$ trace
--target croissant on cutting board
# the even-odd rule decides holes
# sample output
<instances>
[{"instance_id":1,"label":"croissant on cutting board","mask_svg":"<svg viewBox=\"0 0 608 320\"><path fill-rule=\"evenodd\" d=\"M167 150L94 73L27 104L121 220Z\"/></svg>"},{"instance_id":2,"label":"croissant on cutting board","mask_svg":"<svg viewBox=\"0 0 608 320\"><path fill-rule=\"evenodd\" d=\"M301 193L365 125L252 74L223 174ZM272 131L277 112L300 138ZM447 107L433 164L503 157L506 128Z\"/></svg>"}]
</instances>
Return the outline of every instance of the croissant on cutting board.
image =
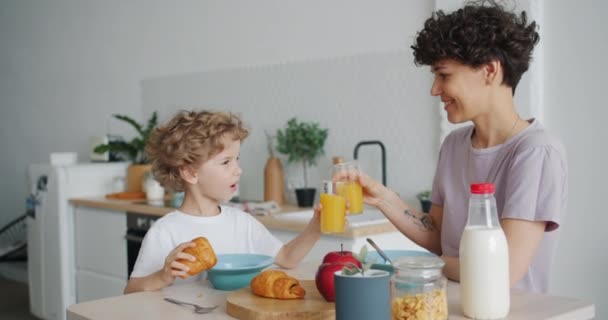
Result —
<instances>
[{"instance_id":1,"label":"croissant on cutting board","mask_svg":"<svg viewBox=\"0 0 608 320\"><path fill-rule=\"evenodd\" d=\"M266 270L253 278L250 284L253 293L256 295L269 298L284 299L302 299L305 295L305 290L300 285L298 280L282 271L276 270Z\"/></svg>"},{"instance_id":2,"label":"croissant on cutting board","mask_svg":"<svg viewBox=\"0 0 608 320\"><path fill-rule=\"evenodd\" d=\"M197 259L194 261L180 259L179 262L188 266L189 267L188 274L191 275L195 275L201 272L209 269L213 267L217 262L217 258L213 249L211 245L208 240L204 237L199 237L192 240L196 245L195 247L189 247L183 250L183 252L190 254Z\"/></svg>"}]
</instances>

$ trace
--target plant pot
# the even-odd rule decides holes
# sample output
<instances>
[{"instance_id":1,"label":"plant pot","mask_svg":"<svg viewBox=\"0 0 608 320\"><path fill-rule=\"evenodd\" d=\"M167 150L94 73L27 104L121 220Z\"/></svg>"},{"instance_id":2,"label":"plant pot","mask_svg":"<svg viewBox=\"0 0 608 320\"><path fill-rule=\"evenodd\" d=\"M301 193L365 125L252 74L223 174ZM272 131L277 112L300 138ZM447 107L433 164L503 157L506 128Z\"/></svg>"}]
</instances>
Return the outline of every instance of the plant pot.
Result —
<instances>
[{"instance_id":1,"label":"plant pot","mask_svg":"<svg viewBox=\"0 0 608 320\"><path fill-rule=\"evenodd\" d=\"M147 172L151 171L152 165L150 164L131 164L127 170L127 185L125 191L130 192L143 192L143 180L144 176Z\"/></svg>"},{"instance_id":2,"label":"plant pot","mask_svg":"<svg viewBox=\"0 0 608 320\"><path fill-rule=\"evenodd\" d=\"M312 207L314 201L316 190L315 188L300 188L295 190L298 204L299 207Z\"/></svg>"},{"instance_id":3,"label":"plant pot","mask_svg":"<svg viewBox=\"0 0 608 320\"><path fill-rule=\"evenodd\" d=\"M429 200L420 200L422 211L429 214L431 206L432 202Z\"/></svg>"}]
</instances>

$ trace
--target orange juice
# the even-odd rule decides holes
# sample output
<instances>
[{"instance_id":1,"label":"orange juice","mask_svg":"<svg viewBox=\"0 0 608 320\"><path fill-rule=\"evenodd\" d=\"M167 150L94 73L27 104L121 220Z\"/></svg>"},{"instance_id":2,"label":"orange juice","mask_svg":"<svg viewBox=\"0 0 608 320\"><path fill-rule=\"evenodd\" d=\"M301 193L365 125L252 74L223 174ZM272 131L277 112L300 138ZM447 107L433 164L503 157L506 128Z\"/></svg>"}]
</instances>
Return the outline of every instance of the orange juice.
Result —
<instances>
[{"instance_id":1,"label":"orange juice","mask_svg":"<svg viewBox=\"0 0 608 320\"><path fill-rule=\"evenodd\" d=\"M345 196L349 203L349 214L359 214L363 213L363 197L362 188L360 184L356 181L347 181L341 194Z\"/></svg>"},{"instance_id":2,"label":"orange juice","mask_svg":"<svg viewBox=\"0 0 608 320\"><path fill-rule=\"evenodd\" d=\"M320 194L320 201L322 206L321 217L321 232L326 233L343 233L345 229L346 200L343 196L325 193Z\"/></svg>"}]
</instances>

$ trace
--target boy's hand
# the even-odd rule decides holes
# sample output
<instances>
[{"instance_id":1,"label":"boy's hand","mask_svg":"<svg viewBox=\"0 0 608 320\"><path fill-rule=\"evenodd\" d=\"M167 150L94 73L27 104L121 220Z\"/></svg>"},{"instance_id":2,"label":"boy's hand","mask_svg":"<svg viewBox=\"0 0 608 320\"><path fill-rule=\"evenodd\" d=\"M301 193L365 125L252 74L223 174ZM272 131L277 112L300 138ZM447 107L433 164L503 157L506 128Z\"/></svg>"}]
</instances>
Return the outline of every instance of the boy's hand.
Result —
<instances>
[{"instance_id":1,"label":"boy's hand","mask_svg":"<svg viewBox=\"0 0 608 320\"><path fill-rule=\"evenodd\" d=\"M185 278L189 276L187 272L190 268L176 260L182 259L186 260L195 261L196 259L195 257L187 253L184 253L183 250L189 247L194 247L197 245L192 242L187 242L179 245L169 253L165 260L162 276L164 282L168 285L174 282L175 277L179 276Z\"/></svg>"},{"instance_id":2,"label":"boy's hand","mask_svg":"<svg viewBox=\"0 0 608 320\"><path fill-rule=\"evenodd\" d=\"M309 222L309 226L311 226L313 231L320 233L321 232L320 227L321 204L318 204L314 206L313 210L313 216Z\"/></svg>"}]
</instances>

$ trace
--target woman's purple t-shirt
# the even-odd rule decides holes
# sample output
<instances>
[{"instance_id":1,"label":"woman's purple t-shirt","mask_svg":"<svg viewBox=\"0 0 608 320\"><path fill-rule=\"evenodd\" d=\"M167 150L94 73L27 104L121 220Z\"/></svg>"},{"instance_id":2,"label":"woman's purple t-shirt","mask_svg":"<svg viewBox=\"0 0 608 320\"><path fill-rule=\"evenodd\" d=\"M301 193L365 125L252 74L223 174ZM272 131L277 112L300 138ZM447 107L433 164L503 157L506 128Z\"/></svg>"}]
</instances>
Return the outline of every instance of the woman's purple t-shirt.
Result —
<instances>
[{"instance_id":1,"label":"woman's purple t-shirt","mask_svg":"<svg viewBox=\"0 0 608 320\"><path fill-rule=\"evenodd\" d=\"M529 126L500 145L484 149L474 149L471 144L472 126L460 128L450 133L442 145L432 190L431 201L436 205L443 207L441 238L442 254L449 256L458 256L460 239L466 223L468 211L469 187L470 183L491 182L495 184L495 195L499 219L509 218L533 221L546 221L546 231L526 274L516 287L532 292L547 292L550 268L557 243L559 225L564 214L568 189L567 179L568 175L565 149L560 141L545 130L538 120L531 119Z\"/></svg>"}]
</instances>

